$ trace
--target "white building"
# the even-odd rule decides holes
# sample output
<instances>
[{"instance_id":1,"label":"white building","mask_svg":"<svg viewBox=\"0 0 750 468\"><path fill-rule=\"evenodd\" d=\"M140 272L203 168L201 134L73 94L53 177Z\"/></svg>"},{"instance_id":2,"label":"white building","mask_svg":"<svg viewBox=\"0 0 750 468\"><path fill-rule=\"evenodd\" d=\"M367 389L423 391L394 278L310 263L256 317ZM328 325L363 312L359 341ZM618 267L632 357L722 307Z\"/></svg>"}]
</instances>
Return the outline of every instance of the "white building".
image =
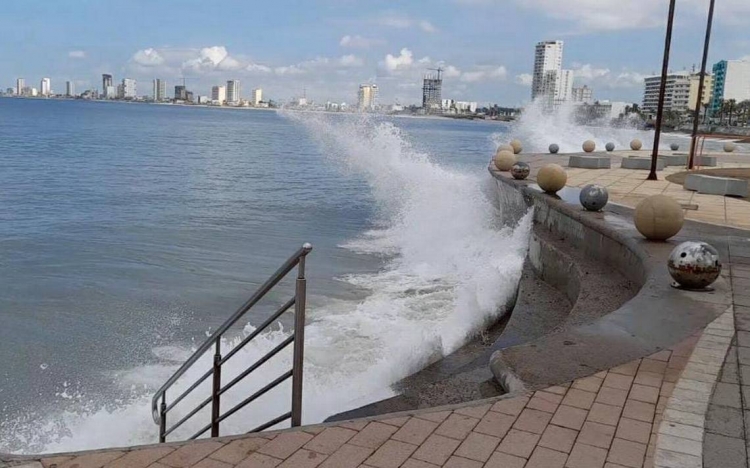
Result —
<instances>
[{"instance_id":1,"label":"white building","mask_svg":"<svg viewBox=\"0 0 750 468\"><path fill-rule=\"evenodd\" d=\"M239 80L228 80L226 87L226 99L227 103L234 104L238 104L241 99L241 86Z\"/></svg>"},{"instance_id":2,"label":"white building","mask_svg":"<svg viewBox=\"0 0 750 468\"><path fill-rule=\"evenodd\" d=\"M690 75L690 84L688 108L692 111L694 111L698 95L698 91L700 83L700 73L694 73ZM713 76L707 73L705 74L701 103L701 107L710 103L713 95Z\"/></svg>"},{"instance_id":3,"label":"white building","mask_svg":"<svg viewBox=\"0 0 750 468\"><path fill-rule=\"evenodd\" d=\"M226 91L226 86L213 86L212 88L211 99L214 103L223 104L227 100Z\"/></svg>"},{"instance_id":4,"label":"white building","mask_svg":"<svg viewBox=\"0 0 750 468\"><path fill-rule=\"evenodd\" d=\"M260 106L260 105L263 100L263 91L261 88L257 88L252 90L252 98L251 96L253 106L257 106L256 107Z\"/></svg>"},{"instance_id":5,"label":"white building","mask_svg":"<svg viewBox=\"0 0 750 468\"><path fill-rule=\"evenodd\" d=\"M442 99L442 109L447 111L453 107L454 107L455 101L452 99Z\"/></svg>"},{"instance_id":6,"label":"white building","mask_svg":"<svg viewBox=\"0 0 750 468\"><path fill-rule=\"evenodd\" d=\"M593 90L586 85L581 87L573 88L572 91L571 100L574 102L592 103L593 99Z\"/></svg>"},{"instance_id":7,"label":"white building","mask_svg":"<svg viewBox=\"0 0 750 468\"><path fill-rule=\"evenodd\" d=\"M572 71L567 70L563 73L562 66L564 41L545 41L536 44L534 67L532 82L532 100L540 99L544 100L546 104L553 104L558 101L562 101L569 97L572 89Z\"/></svg>"},{"instance_id":8,"label":"white building","mask_svg":"<svg viewBox=\"0 0 750 468\"><path fill-rule=\"evenodd\" d=\"M41 79L40 88L41 94L43 96L47 96L51 95L51 79L46 77Z\"/></svg>"},{"instance_id":9,"label":"white building","mask_svg":"<svg viewBox=\"0 0 750 468\"><path fill-rule=\"evenodd\" d=\"M115 86L107 86L104 90L104 98L107 99L114 99L117 95ZM120 87L118 84L118 88Z\"/></svg>"},{"instance_id":10,"label":"white building","mask_svg":"<svg viewBox=\"0 0 750 468\"><path fill-rule=\"evenodd\" d=\"M24 78L19 78L17 79L16 90L16 95L20 96L23 95L24 88L26 87Z\"/></svg>"},{"instance_id":11,"label":"white building","mask_svg":"<svg viewBox=\"0 0 750 468\"><path fill-rule=\"evenodd\" d=\"M664 111L686 112L689 107L690 87L690 74L686 71L672 73L667 76L665 92ZM657 112L660 92L661 80L661 75L644 78L644 95L642 105L642 109L647 112Z\"/></svg>"},{"instance_id":12,"label":"white building","mask_svg":"<svg viewBox=\"0 0 750 468\"><path fill-rule=\"evenodd\" d=\"M198 104L208 104L210 101L208 96L203 96L203 95L198 97Z\"/></svg>"},{"instance_id":13,"label":"white building","mask_svg":"<svg viewBox=\"0 0 750 468\"><path fill-rule=\"evenodd\" d=\"M154 79L153 82L153 95L154 101L159 102L166 100L166 82L161 79Z\"/></svg>"},{"instance_id":14,"label":"white building","mask_svg":"<svg viewBox=\"0 0 750 468\"><path fill-rule=\"evenodd\" d=\"M477 102L456 101L454 104L456 111L460 113L465 113L467 112L472 113L476 113L477 108L478 106Z\"/></svg>"},{"instance_id":15,"label":"white building","mask_svg":"<svg viewBox=\"0 0 750 468\"><path fill-rule=\"evenodd\" d=\"M136 80L132 79L124 78L122 80L120 97L126 99L133 99L137 97L137 93Z\"/></svg>"},{"instance_id":16,"label":"white building","mask_svg":"<svg viewBox=\"0 0 750 468\"><path fill-rule=\"evenodd\" d=\"M67 97L71 97L75 96L75 87L73 82L71 81L66 81L66 95Z\"/></svg>"},{"instance_id":17,"label":"white building","mask_svg":"<svg viewBox=\"0 0 750 468\"><path fill-rule=\"evenodd\" d=\"M363 111L373 110L376 105L377 96L378 92L378 86L375 84L363 84L359 86L358 97L358 110Z\"/></svg>"},{"instance_id":18,"label":"white building","mask_svg":"<svg viewBox=\"0 0 750 468\"><path fill-rule=\"evenodd\" d=\"M733 100L739 103L745 100L750 100L750 61L731 60L731 61L724 60L715 64L713 68L713 95L711 107L713 113L718 113L723 102Z\"/></svg>"}]
</instances>

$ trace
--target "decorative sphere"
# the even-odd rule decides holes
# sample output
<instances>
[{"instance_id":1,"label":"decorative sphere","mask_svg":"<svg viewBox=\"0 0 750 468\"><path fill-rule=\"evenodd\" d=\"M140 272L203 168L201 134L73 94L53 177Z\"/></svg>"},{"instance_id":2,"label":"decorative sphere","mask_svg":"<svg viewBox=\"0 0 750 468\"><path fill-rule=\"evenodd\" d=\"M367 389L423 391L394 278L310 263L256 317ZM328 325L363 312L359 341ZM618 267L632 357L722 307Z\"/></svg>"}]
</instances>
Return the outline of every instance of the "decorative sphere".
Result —
<instances>
[{"instance_id":1,"label":"decorative sphere","mask_svg":"<svg viewBox=\"0 0 750 468\"><path fill-rule=\"evenodd\" d=\"M687 289L704 289L715 281L720 275L722 268L718 252L714 247L704 242L687 241L680 244L670 254L667 265L671 276L679 285Z\"/></svg>"},{"instance_id":2,"label":"decorative sphere","mask_svg":"<svg viewBox=\"0 0 750 468\"><path fill-rule=\"evenodd\" d=\"M634 221L635 226L640 233L650 240L665 240L677 234L681 229L684 223L684 215L682 207L673 199L664 195L654 195L645 199L638 204L635 210Z\"/></svg>"},{"instance_id":3,"label":"decorative sphere","mask_svg":"<svg viewBox=\"0 0 750 468\"><path fill-rule=\"evenodd\" d=\"M606 144L605 149L609 152L610 152L614 151L615 147L615 144L611 142L610 142Z\"/></svg>"},{"instance_id":4,"label":"decorative sphere","mask_svg":"<svg viewBox=\"0 0 750 468\"><path fill-rule=\"evenodd\" d=\"M638 139L634 139L630 142L630 146L632 150L637 151L641 149L643 145L641 141Z\"/></svg>"},{"instance_id":5,"label":"decorative sphere","mask_svg":"<svg viewBox=\"0 0 750 468\"><path fill-rule=\"evenodd\" d=\"M507 144L503 144L505 145L501 145L497 148L497 152L505 150L510 152L513 153L514 151L513 147Z\"/></svg>"},{"instance_id":6,"label":"decorative sphere","mask_svg":"<svg viewBox=\"0 0 750 468\"><path fill-rule=\"evenodd\" d=\"M502 150L497 152L497 153L493 159L494 163L498 170L506 172L511 170L512 166L516 163L516 157L513 153L509 151Z\"/></svg>"},{"instance_id":7,"label":"decorative sphere","mask_svg":"<svg viewBox=\"0 0 750 468\"><path fill-rule=\"evenodd\" d=\"M673 151L678 151L679 149L679 145L675 143L673 143L670 145L670 149Z\"/></svg>"},{"instance_id":8,"label":"decorative sphere","mask_svg":"<svg viewBox=\"0 0 750 468\"><path fill-rule=\"evenodd\" d=\"M606 188L600 185L592 184L586 186L581 190L579 198L581 204L587 211L599 211L608 203L608 192Z\"/></svg>"},{"instance_id":9,"label":"decorative sphere","mask_svg":"<svg viewBox=\"0 0 750 468\"><path fill-rule=\"evenodd\" d=\"M511 174L513 178L519 180L523 180L527 178L530 172L530 167L527 163L518 161L511 168Z\"/></svg>"},{"instance_id":10,"label":"decorative sphere","mask_svg":"<svg viewBox=\"0 0 750 468\"><path fill-rule=\"evenodd\" d=\"M540 169L537 175L537 183L543 191L550 193L555 193L564 187L567 181L567 174L561 166L557 164L547 164Z\"/></svg>"},{"instance_id":11,"label":"decorative sphere","mask_svg":"<svg viewBox=\"0 0 750 468\"><path fill-rule=\"evenodd\" d=\"M591 140L588 140L583 143L582 147L585 152L589 153L593 152L596 148L596 146L595 142Z\"/></svg>"},{"instance_id":12,"label":"decorative sphere","mask_svg":"<svg viewBox=\"0 0 750 468\"><path fill-rule=\"evenodd\" d=\"M736 148L736 145L732 142L726 142L723 147L724 151L728 153L734 152Z\"/></svg>"},{"instance_id":13,"label":"decorative sphere","mask_svg":"<svg viewBox=\"0 0 750 468\"><path fill-rule=\"evenodd\" d=\"M549 152L552 154L557 154L559 151L560 150L559 145L555 144L551 144L549 147Z\"/></svg>"},{"instance_id":14,"label":"decorative sphere","mask_svg":"<svg viewBox=\"0 0 750 468\"><path fill-rule=\"evenodd\" d=\"M522 144L520 140L516 139L515 139L510 142L510 145L513 149L514 154L518 154L521 153L522 149Z\"/></svg>"}]
</instances>

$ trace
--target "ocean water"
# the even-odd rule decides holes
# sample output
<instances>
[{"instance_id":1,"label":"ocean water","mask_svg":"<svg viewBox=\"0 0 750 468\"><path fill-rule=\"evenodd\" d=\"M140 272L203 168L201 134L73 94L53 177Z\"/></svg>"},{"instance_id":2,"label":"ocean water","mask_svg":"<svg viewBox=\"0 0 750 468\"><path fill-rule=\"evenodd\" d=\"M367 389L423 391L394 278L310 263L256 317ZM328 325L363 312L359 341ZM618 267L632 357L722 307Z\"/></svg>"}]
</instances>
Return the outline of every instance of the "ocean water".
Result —
<instances>
[{"instance_id":1,"label":"ocean water","mask_svg":"<svg viewBox=\"0 0 750 468\"><path fill-rule=\"evenodd\" d=\"M312 424L332 414L392 395L389 385L459 347L497 313L519 278L529 229L528 218L512 228L498 225L498 209L491 201L486 166L499 135L509 132L505 124L441 119L375 118L324 114L246 111L112 103L0 99L0 321L0 402L0 452L50 452L155 442L158 431L150 416L150 396L202 340L238 306L303 242L313 242L314 250L308 258L309 318L306 333L304 420ZM222 424L222 435L241 432L289 410L289 387L281 386ZM281 322L231 361L223 376L228 380L285 337L289 322ZM240 400L289 368L290 353L281 353L223 399L226 405ZM292 282L285 282L223 343L228 347L292 294ZM185 438L208 421L202 412L174 438ZM169 417L175 421L208 393L199 393ZM185 388L205 367L190 373L177 387Z\"/></svg>"}]
</instances>

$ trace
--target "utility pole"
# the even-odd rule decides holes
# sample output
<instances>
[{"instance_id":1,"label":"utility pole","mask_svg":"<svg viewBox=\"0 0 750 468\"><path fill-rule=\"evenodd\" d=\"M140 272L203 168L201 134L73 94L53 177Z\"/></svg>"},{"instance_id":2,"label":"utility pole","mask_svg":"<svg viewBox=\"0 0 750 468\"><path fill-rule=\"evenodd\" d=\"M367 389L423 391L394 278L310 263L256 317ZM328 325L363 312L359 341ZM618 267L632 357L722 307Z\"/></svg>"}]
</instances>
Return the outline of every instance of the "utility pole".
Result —
<instances>
[{"instance_id":1,"label":"utility pole","mask_svg":"<svg viewBox=\"0 0 750 468\"><path fill-rule=\"evenodd\" d=\"M707 64L712 26L714 12L715 0L710 0L703 55L699 83L698 94L695 105L693 126L690 151L689 156L688 169L693 169L694 165L695 153L697 146L697 138L699 126L700 110L702 108L703 94ZM706 108L706 113L709 111Z\"/></svg>"}]
</instances>

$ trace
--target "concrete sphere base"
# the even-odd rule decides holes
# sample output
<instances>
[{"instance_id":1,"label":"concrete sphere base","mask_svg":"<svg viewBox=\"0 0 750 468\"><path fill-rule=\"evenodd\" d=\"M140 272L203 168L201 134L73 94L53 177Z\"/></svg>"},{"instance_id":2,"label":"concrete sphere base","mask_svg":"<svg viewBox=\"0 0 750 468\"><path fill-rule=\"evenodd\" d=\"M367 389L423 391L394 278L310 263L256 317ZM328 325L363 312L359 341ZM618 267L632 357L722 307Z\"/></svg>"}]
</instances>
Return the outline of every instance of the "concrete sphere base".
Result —
<instances>
[{"instance_id":1,"label":"concrete sphere base","mask_svg":"<svg viewBox=\"0 0 750 468\"><path fill-rule=\"evenodd\" d=\"M591 140L588 140L583 143L582 148L585 152L589 153L593 152L596 148L596 146L595 142Z\"/></svg>"},{"instance_id":2,"label":"concrete sphere base","mask_svg":"<svg viewBox=\"0 0 750 468\"><path fill-rule=\"evenodd\" d=\"M608 192L606 188L600 185L592 184L584 187L581 191L579 197L579 201L584 208L589 211L600 211L608 203Z\"/></svg>"},{"instance_id":3,"label":"concrete sphere base","mask_svg":"<svg viewBox=\"0 0 750 468\"><path fill-rule=\"evenodd\" d=\"M704 242L687 241L680 244L670 254L667 265L671 276L683 289L704 289L714 282L720 275L722 268L718 252L714 247Z\"/></svg>"},{"instance_id":4,"label":"concrete sphere base","mask_svg":"<svg viewBox=\"0 0 750 468\"><path fill-rule=\"evenodd\" d=\"M736 147L736 146L734 143L730 142L726 142L723 147L724 152L730 153L735 151Z\"/></svg>"},{"instance_id":5,"label":"concrete sphere base","mask_svg":"<svg viewBox=\"0 0 750 468\"><path fill-rule=\"evenodd\" d=\"M557 154L559 151L560 150L559 145L555 144L551 144L549 147L549 152L552 154Z\"/></svg>"},{"instance_id":6,"label":"concrete sphere base","mask_svg":"<svg viewBox=\"0 0 750 468\"><path fill-rule=\"evenodd\" d=\"M608 143L607 143L605 147L606 151L610 152L614 151L615 147L615 144L610 142Z\"/></svg>"},{"instance_id":7,"label":"concrete sphere base","mask_svg":"<svg viewBox=\"0 0 750 468\"><path fill-rule=\"evenodd\" d=\"M632 150L637 151L641 149L643 145L641 141L638 139L634 139L630 142L630 146Z\"/></svg>"},{"instance_id":8,"label":"concrete sphere base","mask_svg":"<svg viewBox=\"0 0 750 468\"><path fill-rule=\"evenodd\" d=\"M510 145L513 149L514 154L518 154L522 152L523 147L521 141L517 139L515 139L510 142Z\"/></svg>"},{"instance_id":9,"label":"concrete sphere base","mask_svg":"<svg viewBox=\"0 0 750 468\"><path fill-rule=\"evenodd\" d=\"M561 166L556 164L547 164L540 169L537 175L537 183L543 191L550 193L555 193L564 187L567 181L567 174Z\"/></svg>"},{"instance_id":10,"label":"concrete sphere base","mask_svg":"<svg viewBox=\"0 0 750 468\"><path fill-rule=\"evenodd\" d=\"M511 170L512 166L516 163L516 156L512 152L503 150L498 152L493 159L494 163L498 170L506 172Z\"/></svg>"},{"instance_id":11,"label":"concrete sphere base","mask_svg":"<svg viewBox=\"0 0 750 468\"><path fill-rule=\"evenodd\" d=\"M681 229L684 223L684 213L682 208L673 198L663 195L654 195L645 199L638 204L635 210L634 217L634 224L638 231L645 237L650 240L657 240L661 241L669 239L678 233Z\"/></svg>"},{"instance_id":12,"label":"concrete sphere base","mask_svg":"<svg viewBox=\"0 0 750 468\"><path fill-rule=\"evenodd\" d=\"M511 168L510 172L514 179L523 180L527 178L530 173L530 167L527 163L523 162L516 162Z\"/></svg>"}]
</instances>

